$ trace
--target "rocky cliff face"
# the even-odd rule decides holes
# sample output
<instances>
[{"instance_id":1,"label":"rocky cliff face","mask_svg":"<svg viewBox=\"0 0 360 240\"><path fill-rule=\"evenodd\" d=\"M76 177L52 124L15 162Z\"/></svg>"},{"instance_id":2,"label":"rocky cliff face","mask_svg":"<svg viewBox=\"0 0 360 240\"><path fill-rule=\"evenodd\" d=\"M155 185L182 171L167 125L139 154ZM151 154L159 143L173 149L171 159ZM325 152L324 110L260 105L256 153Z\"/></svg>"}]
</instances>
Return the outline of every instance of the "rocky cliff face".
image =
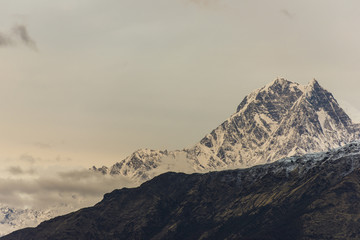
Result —
<instances>
[{"instance_id":1,"label":"rocky cliff face","mask_svg":"<svg viewBox=\"0 0 360 240\"><path fill-rule=\"evenodd\" d=\"M138 188L117 190L105 195L103 200L94 206L44 222L37 227L20 230L2 238L3 240L60 239L217 239L360 239L360 233L360 155L360 142L355 142L340 148L326 152L282 159L274 163L243 169L187 175L182 173L165 173L143 184Z\"/></svg>"},{"instance_id":2,"label":"rocky cliff face","mask_svg":"<svg viewBox=\"0 0 360 240\"><path fill-rule=\"evenodd\" d=\"M353 124L350 118L341 108L331 93L322 88L316 80L311 81L306 87L302 85L280 78L247 95L237 108L235 113L193 147L187 149L175 151L163 151L144 149L139 150L123 160L115 164L108 170L103 168L98 170L104 173L120 174L131 178L136 181L142 182L166 171L199 172L224 169L249 167L254 165L272 162L281 158L296 155L312 152L325 151L345 144L359 138L360 131L358 125Z\"/></svg>"}]
</instances>

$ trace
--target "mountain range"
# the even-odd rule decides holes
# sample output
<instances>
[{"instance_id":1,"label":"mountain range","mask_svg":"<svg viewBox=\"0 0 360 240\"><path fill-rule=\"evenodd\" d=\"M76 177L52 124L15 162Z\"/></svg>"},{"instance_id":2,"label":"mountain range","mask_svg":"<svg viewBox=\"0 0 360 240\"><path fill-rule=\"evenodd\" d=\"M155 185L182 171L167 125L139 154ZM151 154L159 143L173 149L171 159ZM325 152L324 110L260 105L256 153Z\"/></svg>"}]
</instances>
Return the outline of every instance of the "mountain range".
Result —
<instances>
[{"instance_id":1,"label":"mountain range","mask_svg":"<svg viewBox=\"0 0 360 240\"><path fill-rule=\"evenodd\" d=\"M269 163L282 158L306 153L324 151L341 146L359 138L360 128L359 124L354 124L350 118L339 105L331 93L326 90L314 79L307 85L301 85L282 78L278 78L265 86L252 92L243 99L236 109L236 112L192 147L175 151L143 149L138 150L109 168L104 166L100 168L93 167L92 171L99 171L106 174L126 176L140 183L164 172L171 171L190 173L195 172L203 172L226 169L251 167L260 164Z\"/></svg>"},{"instance_id":2,"label":"mountain range","mask_svg":"<svg viewBox=\"0 0 360 240\"><path fill-rule=\"evenodd\" d=\"M360 134L360 124L354 124L347 114L343 111L331 93L326 90L315 80L304 86L287 80L283 78L278 78L265 86L252 92L243 99L231 116L192 147L174 151L162 150L141 149L136 151L129 156L110 167L90 168L94 171L115 176L122 175L139 184L165 172L202 173L229 169L244 168L273 162L281 158L300 155L306 153L327 151L358 139ZM29 209L18 209L7 206L1 206L0 235L5 234L20 228L35 226L41 222L56 216L56 211L52 209L33 210Z\"/></svg>"},{"instance_id":3,"label":"mountain range","mask_svg":"<svg viewBox=\"0 0 360 240\"><path fill-rule=\"evenodd\" d=\"M165 173L143 184L137 188L116 190L105 195L102 201L91 207L41 223L38 227L20 230L0 239L6 240L59 239L77 240L102 239L246 239L258 240L307 239L360 239L360 142L355 142L331 151L287 158L268 164L256 166L251 168L213 172L203 174Z\"/></svg>"}]
</instances>

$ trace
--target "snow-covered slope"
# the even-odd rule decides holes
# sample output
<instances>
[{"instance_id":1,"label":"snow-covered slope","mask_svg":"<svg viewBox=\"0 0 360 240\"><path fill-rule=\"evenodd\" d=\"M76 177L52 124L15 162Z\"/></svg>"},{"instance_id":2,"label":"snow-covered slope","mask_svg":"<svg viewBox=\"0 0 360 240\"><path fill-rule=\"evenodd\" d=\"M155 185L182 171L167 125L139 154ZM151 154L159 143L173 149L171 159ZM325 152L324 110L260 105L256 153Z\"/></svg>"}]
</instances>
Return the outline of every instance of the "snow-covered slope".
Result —
<instances>
[{"instance_id":1,"label":"snow-covered slope","mask_svg":"<svg viewBox=\"0 0 360 240\"><path fill-rule=\"evenodd\" d=\"M144 149L140 149L135 152L121 161L113 165L110 169L104 166L100 168L93 167L91 170L95 171L99 171L104 174L108 174L115 175L119 174L130 178L140 183L162 173L170 171L175 171L187 173L200 172L205 169L198 164L193 162L197 160L186 150L164 151L158 150Z\"/></svg>"},{"instance_id":2,"label":"snow-covered slope","mask_svg":"<svg viewBox=\"0 0 360 240\"><path fill-rule=\"evenodd\" d=\"M341 108L331 93L322 88L315 79L305 86L287 80L279 77L267 85L247 95L237 108L236 112L193 147L182 150L172 151L163 151L144 149L140 149L121 161L115 164L109 169L105 167L93 170L113 174L120 174L141 182L149 179L163 172L170 171L175 171L191 173L232 168L243 168L275 161L281 158L312 152L326 151L343 145L359 138L360 131L358 125L352 123L351 119Z\"/></svg>"},{"instance_id":3,"label":"snow-covered slope","mask_svg":"<svg viewBox=\"0 0 360 240\"><path fill-rule=\"evenodd\" d=\"M53 217L60 214L54 210L43 210L25 209L11 208L7 206L0 205L0 236L2 236L16 230L21 229L27 227L35 227L40 223Z\"/></svg>"}]
</instances>

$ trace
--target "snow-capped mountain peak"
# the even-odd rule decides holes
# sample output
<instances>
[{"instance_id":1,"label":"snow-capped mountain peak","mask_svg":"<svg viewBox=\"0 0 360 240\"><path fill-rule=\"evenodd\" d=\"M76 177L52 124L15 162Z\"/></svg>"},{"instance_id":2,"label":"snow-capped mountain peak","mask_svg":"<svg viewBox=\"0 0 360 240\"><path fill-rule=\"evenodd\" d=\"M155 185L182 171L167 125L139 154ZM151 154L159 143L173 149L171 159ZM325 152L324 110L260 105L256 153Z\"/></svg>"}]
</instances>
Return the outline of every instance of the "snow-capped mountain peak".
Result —
<instances>
[{"instance_id":1,"label":"snow-capped mountain peak","mask_svg":"<svg viewBox=\"0 0 360 240\"><path fill-rule=\"evenodd\" d=\"M181 171L190 169L195 172L245 167L271 162L286 157L312 152L324 151L341 146L358 138L360 133L359 126L353 123L347 114L341 108L331 93L321 87L318 81L314 79L307 85L301 85L283 78L276 78L275 80L245 96L233 114L219 126L204 137L201 141L190 148L175 151L139 150L111 167L110 174L120 174L141 181L149 179L163 171Z\"/></svg>"}]
</instances>

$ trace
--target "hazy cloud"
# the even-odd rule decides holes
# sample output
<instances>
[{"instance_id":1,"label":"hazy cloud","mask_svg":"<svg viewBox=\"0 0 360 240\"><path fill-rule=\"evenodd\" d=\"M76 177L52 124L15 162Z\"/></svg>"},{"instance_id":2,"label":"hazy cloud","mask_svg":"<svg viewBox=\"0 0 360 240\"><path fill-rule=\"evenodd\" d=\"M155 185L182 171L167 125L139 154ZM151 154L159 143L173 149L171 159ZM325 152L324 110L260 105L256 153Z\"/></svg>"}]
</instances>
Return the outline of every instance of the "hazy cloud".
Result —
<instances>
[{"instance_id":1,"label":"hazy cloud","mask_svg":"<svg viewBox=\"0 0 360 240\"><path fill-rule=\"evenodd\" d=\"M39 148L44 149L49 149L53 147L49 144L40 142L35 142L33 145Z\"/></svg>"},{"instance_id":2,"label":"hazy cloud","mask_svg":"<svg viewBox=\"0 0 360 240\"><path fill-rule=\"evenodd\" d=\"M286 9L282 9L281 12L285 17L286 17L291 19L295 16Z\"/></svg>"},{"instance_id":3,"label":"hazy cloud","mask_svg":"<svg viewBox=\"0 0 360 240\"><path fill-rule=\"evenodd\" d=\"M47 163L44 166L56 165L57 164L63 165L73 161L71 157L58 155L57 156L49 157L42 158L28 153L25 153L13 160L13 164L18 164L22 166L26 163L31 165L34 167L35 165L41 167L43 167L42 163ZM50 145L49 147L45 146L42 146L42 148L50 148Z\"/></svg>"},{"instance_id":4,"label":"hazy cloud","mask_svg":"<svg viewBox=\"0 0 360 240\"><path fill-rule=\"evenodd\" d=\"M33 39L29 34L27 29L25 25L15 25L12 29L12 33L7 34L5 33L0 32L0 47L4 47L16 45L17 41L25 45L34 50L37 50L37 46L35 41Z\"/></svg>"},{"instance_id":5,"label":"hazy cloud","mask_svg":"<svg viewBox=\"0 0 360 240\"><path fill-rule=\"evenodd\" d=\"M8 36L2 33L0 33L0 46L8 46L13 44L13 40Z\"/></svg>"},{"instance_id":6,"label":"hazy cloud","mask_svg":"<svg viewBox=\"0 0 360 240\"><path fill-rule=\"evenodd\" d=\"M73 160L69 157L67 157L57 156L55 159L56 162L70 162Z\"/></svg>"},{"instance_id":7,"label":"hazy cloud","mask_svg":"<svg viewBox=\"0 0 360 240\"><path fill-rule=\"evenodd\" d=\"M8 168L9 173L11 173L13 175L20 175L29 174L31 175L35 173L35 170L34 169L24 170L19 166L12 166Z\"/></svg>"},{"instance_id":8,"label":"hazy cloud","mask_svg":"<svg viewBox=\"0 0 360 240\"><path fill-rule=\"evenodd\" d=\"M36 160L32 155L26 154L22 154L24 155L21 155L19 159L22 161L28 162L30 163L34 163Z\"/></svg>"},{"instance_id":9,"label":"hazy cloud","mask_svg":"<svg viewBox=\"0 0 360 240\"><path fill-rule=\"evenodd\" d=\"M15 35L16 36L26 45L35 50L37 49L36 43L35 42L30 36L26 27L27 26L21 25L17 25L13 27L13 31Z\"/></svg>"},{"instance_id":10,"label":"hazy cloud","mask_svg":"<svg viewBox=\"0 0 360 240\"><path fill-rule=\"evenodd\" d=\"M104 175L99 172L98 172L87 170L75 170L73 171L61 172L58 174L63 180L76 181L92 178L97 177L95 178L101 177Z\"/></svg>"},{"instance_id":11,"label":"hazy cloud","mask_svg":"<svg viewBox=\"0 0 360 240\"><path fill-rule=\"evenodd\" d=\"M63 172L58 174L55 173L53 177L35 176L31 179L21 179L21 175L30 172L24 170L20 167L12 167L7 169L19 178L16 179L12 178L0 178L0 203L14 207L42 209L51 208L64 208L60 211L64 212L92 205L100 201L105 193L110 192L115 189L135 186L130 180L120 176L115 177L98 173L92 172L88 170Z\"/></svg>"},{"instance_id":12,"label":"hazy cloud","mask_svg":"<svg viewBox=\"0 0 360 240\"><path fill-rule=\"evenodd\" d=\"M20 167L16 166L18 167L12 166L14 167L11 167L8 169L11 174L16 175L23 174L23 171Z\"/></svg>"}]
</instances>

